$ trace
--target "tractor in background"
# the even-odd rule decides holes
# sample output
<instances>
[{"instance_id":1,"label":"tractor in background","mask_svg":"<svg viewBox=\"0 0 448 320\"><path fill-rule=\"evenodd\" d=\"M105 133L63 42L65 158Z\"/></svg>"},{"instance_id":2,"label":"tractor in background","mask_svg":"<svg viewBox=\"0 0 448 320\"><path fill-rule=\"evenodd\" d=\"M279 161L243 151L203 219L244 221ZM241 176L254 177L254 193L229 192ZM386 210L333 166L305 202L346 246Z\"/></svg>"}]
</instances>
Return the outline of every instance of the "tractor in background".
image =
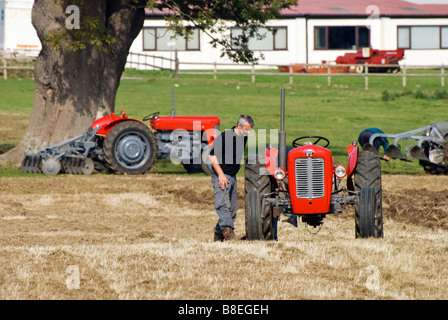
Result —
<instances>
[{"instance_id":1,"label":"tractor in background","mask_svg":"<svg viewBox=\"0 0 448 320\"><path fill-rule=\"evenodd\" d=\"M215 137L219 134L220 119L216 117L175 116L173 108L170 116L159 116L160 112L154 112L140 120L129 118L123 110L120 115L113 114L96 120L82 135L55 145L47 147L33 154L26 154L22 163L22 171L34 173L43 173L47 175L55 175L59 173L78 174L91 174L94 170L111 172L117 174L143 174L149 171L157 159L171 159L173 163L180 164L190 173L203 172L210 175L210 166L207 162L207 155ZM145 121L149 121L150 126L145 125Z\"/></svg>"},{"instance_id":2,"label":"tractor in background","mask_svg":"<svg viewBox=\"0 0 448 320\"><path fill-rule=\"evenodd\" d=\"M267 147L264 154L248 155L245 167L245 210L246 236L248 240L277 240L277 223L280 213L296 219L300 218L308 227L320 229L324 218L329 214L341 214L346 206L355 206L355 232L356 238L365 238L370 237L379 238L383 237L382 192L380 159L377 154L367 151L359 152L357 142L353 141L347 148L348 156L347 166L334 164L334 159L328 147L330 143L327 138L319 136L305 136L294 139L290 151L286 147L286 135L284 127L285 111L285 105L284 90L282 90L281 107L281 116L278 148Z\"/></svg>"}]
</instances>

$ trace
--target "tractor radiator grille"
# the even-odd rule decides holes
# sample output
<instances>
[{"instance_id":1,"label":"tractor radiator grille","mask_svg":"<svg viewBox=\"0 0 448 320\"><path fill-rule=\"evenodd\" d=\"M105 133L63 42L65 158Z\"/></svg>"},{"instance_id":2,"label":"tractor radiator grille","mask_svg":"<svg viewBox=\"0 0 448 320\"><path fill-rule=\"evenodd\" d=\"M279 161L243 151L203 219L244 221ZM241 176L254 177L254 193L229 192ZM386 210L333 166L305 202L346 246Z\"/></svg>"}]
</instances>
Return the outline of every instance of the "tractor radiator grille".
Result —
<instances>
[{"instance_id":1,"label":"tractor radiator grille","mask_svg":"<svg viewBox=\"0 0 448 320\"><path fill-rule=\"evenodd\" d=\"M304 199L313 199L322 198L324 195L324 188L325 184L324 177L324 158L314 158L308 157L306 158L299 158L295 160L295 177L297 189L297 197Z\"/></svg>"}]
</instances>

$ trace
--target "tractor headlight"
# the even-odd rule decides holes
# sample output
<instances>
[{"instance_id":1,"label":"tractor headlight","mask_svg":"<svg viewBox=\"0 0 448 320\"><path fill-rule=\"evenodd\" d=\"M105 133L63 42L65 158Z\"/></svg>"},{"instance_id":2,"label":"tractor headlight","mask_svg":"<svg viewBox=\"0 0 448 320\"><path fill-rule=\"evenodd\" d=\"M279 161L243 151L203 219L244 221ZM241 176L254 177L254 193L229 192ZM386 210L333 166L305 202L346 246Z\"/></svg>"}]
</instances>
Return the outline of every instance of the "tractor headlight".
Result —
<instances>
[{"instance_id":1,"label":"tractor headlight","mask_svg":"<svg viewBox=\"0 0 448 320\"><path fill-rule=\"evenodd\" d=\"M286 173L284 169L280 168L276 168L278 169L275 169L274 174L274 178L277 180L282 180L286 177Z\"/></svg>"},{"instance_id":2,"label":"tractor headlight","mask_svg":"<svg viewBox=\"0 0 448 320\"><path fill-rule=\"evenodd\" d=\"M344 166L340 165L339 165L335 167L334 172L336 176L336 177L341 178L345 177L347 172L346 168Z\"/></svg>"}]
</instances>

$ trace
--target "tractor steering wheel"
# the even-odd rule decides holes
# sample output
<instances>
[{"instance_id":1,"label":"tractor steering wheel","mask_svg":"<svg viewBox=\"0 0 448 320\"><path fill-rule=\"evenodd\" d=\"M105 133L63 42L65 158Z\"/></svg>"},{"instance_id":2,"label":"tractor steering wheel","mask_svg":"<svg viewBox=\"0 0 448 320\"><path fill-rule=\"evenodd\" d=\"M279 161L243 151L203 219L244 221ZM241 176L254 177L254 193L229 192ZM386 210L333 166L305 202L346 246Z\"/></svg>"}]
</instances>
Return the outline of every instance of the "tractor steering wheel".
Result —
<instances>
[{"instance_id":1,"label":"tractor steering wheel","mask_svg":"<svg viewBox=\"0 0 448 320\"><path fill-rule=\"evenodd\" d=\"M160 113L161 112L155 112L153 113L152 113L143 118L142 121L154 120Z\"/></svg>"},{"instance_id":2,"label":"tractor steering wheel","mask_svg":"<svg viewBox=\"0 0 448 320\"><path fill-rule=\"evenodd\" d=\"M294 148L305 145L305 143L299 143L300 140L309 139L317 139L313 142L312 143L313 145L317 145L322 139L325 143L326 144L321 147L327 148L330 144L330 143L328 139L321 136L303 136L296 139L292 142L292 144Z\"/></svg>"}]
</instances>

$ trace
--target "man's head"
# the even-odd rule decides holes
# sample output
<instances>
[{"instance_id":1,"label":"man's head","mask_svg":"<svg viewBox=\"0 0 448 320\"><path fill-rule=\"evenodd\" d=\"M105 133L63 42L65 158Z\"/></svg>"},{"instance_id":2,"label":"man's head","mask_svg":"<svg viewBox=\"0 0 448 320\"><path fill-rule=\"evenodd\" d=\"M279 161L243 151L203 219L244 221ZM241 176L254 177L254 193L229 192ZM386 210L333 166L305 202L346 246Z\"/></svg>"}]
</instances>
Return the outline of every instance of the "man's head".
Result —
<instances>
[{"instance_id":1,"label":"man's head","mask_svg":"<svg viewBox=\"0 0 448 320\"><path fill-rule=\"evenodd\" d=\"M253 128L254 126L254 122L251 116L244 114L245 115L240 115L237 122L236 130L237 135L240 135L247 136Z\"/></svg>"}]
</instances>

